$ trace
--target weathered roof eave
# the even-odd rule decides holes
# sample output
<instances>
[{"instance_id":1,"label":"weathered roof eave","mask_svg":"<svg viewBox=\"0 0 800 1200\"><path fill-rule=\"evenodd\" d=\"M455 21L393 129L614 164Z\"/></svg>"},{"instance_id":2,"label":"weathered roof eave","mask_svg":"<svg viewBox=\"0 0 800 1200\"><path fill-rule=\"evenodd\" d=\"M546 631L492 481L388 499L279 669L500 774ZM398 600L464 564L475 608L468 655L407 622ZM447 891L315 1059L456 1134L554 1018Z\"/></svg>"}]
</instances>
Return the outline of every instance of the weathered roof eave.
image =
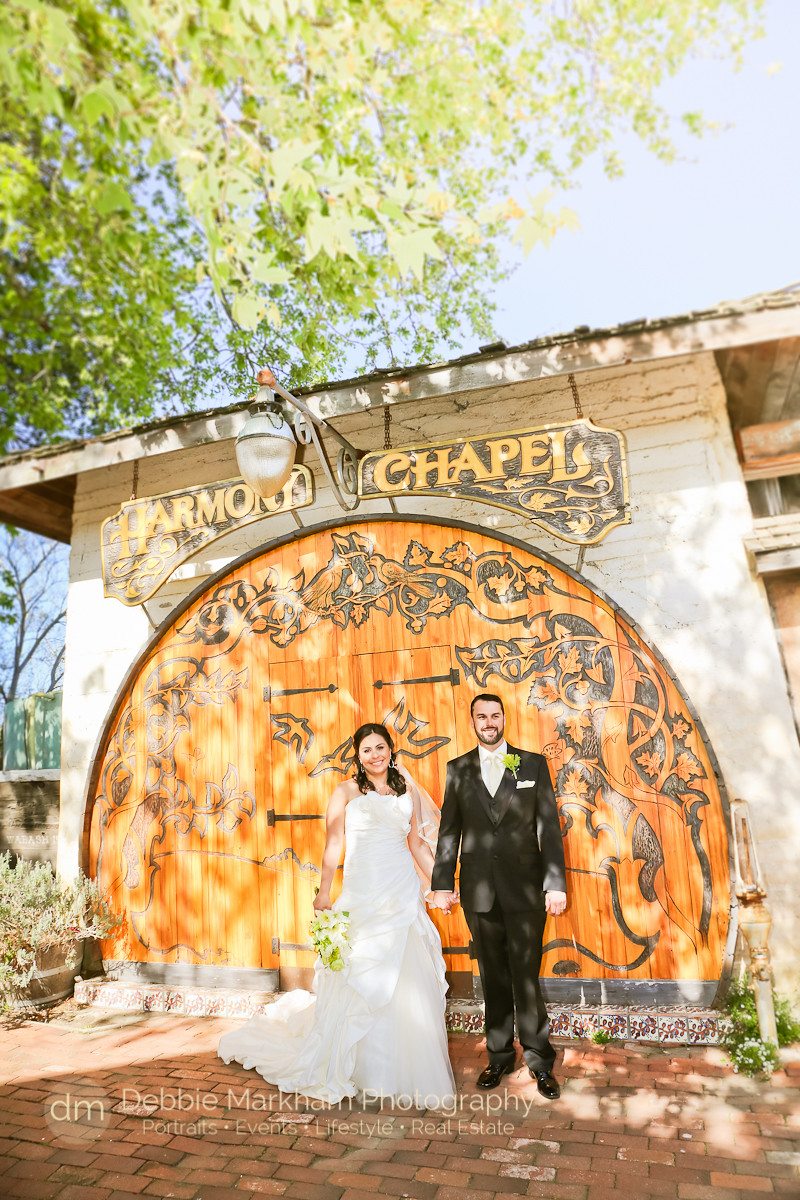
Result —
<instances>
[{"instance_id":1,"label":"weathered roof eave","mask_svg":"<svg viewBox=\"0 0 800 1200\"><path fill-rule=\"evenodd\" d=\"M498 348L437 364L387 370L313 389L298 390L310 407L328 419L376 406L415 401L478 390L492 389L524 381L617 367L800 335L800 296L786 292L758 299L763 307L746 310L732 308L655 322L632 322L608 331L581 331L537 340L515 348ZM0 460L0 491L23 487L145 457L234 438L247 417L246 401L234 405L162 420L90 439L22 452Z\"/></svg>"}]
</instances>

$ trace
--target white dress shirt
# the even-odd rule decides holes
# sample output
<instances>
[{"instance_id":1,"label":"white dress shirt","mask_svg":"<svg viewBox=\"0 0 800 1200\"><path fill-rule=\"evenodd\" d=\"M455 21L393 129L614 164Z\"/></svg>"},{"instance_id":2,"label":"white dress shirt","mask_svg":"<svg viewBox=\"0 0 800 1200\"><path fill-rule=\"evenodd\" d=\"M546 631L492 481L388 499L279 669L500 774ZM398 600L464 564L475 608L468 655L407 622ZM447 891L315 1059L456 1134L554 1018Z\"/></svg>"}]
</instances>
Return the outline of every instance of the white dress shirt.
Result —
<instances>
[{"instance_id":1,"label":"white dress shirt","mask_svg":"<svg viewBox=\"0 0 800 1200\"><path fill-rule=\"evenodd\" d=\"M491 796L495 795L501 783L505 769L502 759L507 752L507 744L504 738L495 748L489 749L479 742L478 746L482 779Z\"/></svg>"}]
</instances>

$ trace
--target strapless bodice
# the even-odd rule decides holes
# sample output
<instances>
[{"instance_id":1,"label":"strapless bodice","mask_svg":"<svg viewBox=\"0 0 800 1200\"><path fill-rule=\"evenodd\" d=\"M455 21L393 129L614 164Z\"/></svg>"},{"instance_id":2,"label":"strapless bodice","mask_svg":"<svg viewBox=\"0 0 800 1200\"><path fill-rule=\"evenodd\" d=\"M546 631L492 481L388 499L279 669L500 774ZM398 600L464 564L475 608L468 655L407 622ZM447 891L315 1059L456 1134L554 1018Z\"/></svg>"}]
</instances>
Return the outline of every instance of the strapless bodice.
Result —
<instances>
[{"instance_id":1,"label":"strapless bodice","mask_svg":"<svg viewBox=\"0 0 800 1200\"><path fill-rule=\"evenodd\" d=\"M409 792L398 795L383 795L374 790L364 793L359 793L348 802L345 809L345 831L346 837L366 831L376 832L382 827L395 830L405 839L410 831L412 810L412 801Z\"/></svg>"},{"instance_id":2,"label":"strapless bodice","mask_svg":"<svg viewBox=\"0 0 800 1200\"><path fill-rule=\"evenodd\" d=\"M343 890L347 895L336 905L361 901L373 903L376 895L387 895L387 890L396 898L401 895L408 899L408 886L418 891L418 880L407 844L413 807L410 794L386 795L371 790L366 793L360 793L348 802L345 809L345 859L343 877Z\"/></svg>"}]
</instances>

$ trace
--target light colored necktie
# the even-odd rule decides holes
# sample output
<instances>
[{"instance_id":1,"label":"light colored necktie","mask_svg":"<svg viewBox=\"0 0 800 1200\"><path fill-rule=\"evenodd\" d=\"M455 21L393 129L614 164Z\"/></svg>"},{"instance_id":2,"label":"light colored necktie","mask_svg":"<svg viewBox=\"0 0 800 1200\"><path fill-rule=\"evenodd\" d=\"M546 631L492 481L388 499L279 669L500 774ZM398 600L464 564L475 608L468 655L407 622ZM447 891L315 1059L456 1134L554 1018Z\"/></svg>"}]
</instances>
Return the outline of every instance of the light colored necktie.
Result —
<instances>
[{"instance_id":1,"label":"light colored necktie","mask_svg":"<svg viewBox=\"0 0 800 1200\"><path fill-rule=\"evenodd\" d=\"M503 760L503 754L499 751L492 751L487 754L485 761L484 781L490 794L494 796L500 785L505 767Z\"/></svg>"}]
</instances>

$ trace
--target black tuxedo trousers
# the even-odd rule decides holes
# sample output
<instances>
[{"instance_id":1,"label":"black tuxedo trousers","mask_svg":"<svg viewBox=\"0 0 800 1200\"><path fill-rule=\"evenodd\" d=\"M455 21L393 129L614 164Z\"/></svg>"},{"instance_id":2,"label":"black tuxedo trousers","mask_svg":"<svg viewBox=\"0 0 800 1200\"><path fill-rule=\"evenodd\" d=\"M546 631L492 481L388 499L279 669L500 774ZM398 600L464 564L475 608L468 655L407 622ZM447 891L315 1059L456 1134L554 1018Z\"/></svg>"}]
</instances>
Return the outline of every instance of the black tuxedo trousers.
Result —
<instances>
[{"instance_id":1,"label":"black tuxedo trousers","mask_svg":"<svg viewBox=\"0 0 800 1200\"><path fill-rule=\"evenodd\" d=\"M523 910L505 911L497 901L488 913L463 909L472 937L474 955L477 959L484 996L487 1050L491 1064L507 1065L515 1060L514 1038L515 1014L518 1035L527 1066L534 1071L551 1069L555 1061L555 1053L549 1040L549 1022L539 983L543 934L546 917L544 907L528 911Z\"/></svg>"},{"instance_id":2,"label":"black tuxedo trousers","mask_svg":"<svg viewBox=\"0 0 800 1200\"><path fill-rule=\"evenodd\" d=\"M433 890L453 890L456 864L460 858L460 894L479 968L484 993L488 1055L492 1064L506 1065L514 1060L514 1015L526 1063L534 1071L550 1069L556 1057L549 1040L549 1025L539 983L547 890L566 891L565 863L559 818L547 762L538 754L509 747L508 751L521 759L515 776L507 770L493 798L482 781L478 748L448 763L436 858L431 883Z\"/></svg>"}]
</instances>

